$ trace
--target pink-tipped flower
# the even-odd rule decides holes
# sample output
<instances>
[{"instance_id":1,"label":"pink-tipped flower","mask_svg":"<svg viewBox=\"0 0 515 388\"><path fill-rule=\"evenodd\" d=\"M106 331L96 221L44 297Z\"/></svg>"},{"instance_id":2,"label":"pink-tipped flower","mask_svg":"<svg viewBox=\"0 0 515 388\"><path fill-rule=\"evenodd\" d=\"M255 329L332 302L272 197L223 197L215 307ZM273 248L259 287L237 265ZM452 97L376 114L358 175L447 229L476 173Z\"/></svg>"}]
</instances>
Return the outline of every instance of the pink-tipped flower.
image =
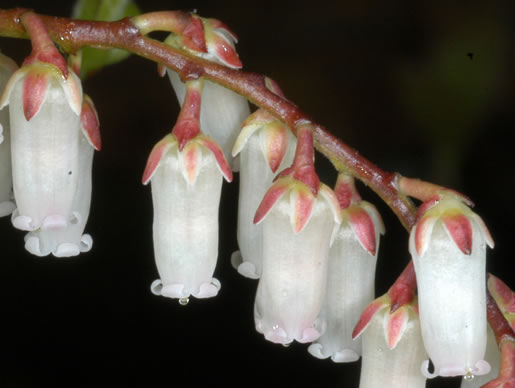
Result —
<instances>
[{"instance_id":1,"label":"pink-tipped flower","mask_svg":"<svg viewBox=\"0 0 515 388\"><path fill-rule=\"evenodd\" d=\"M201 81L190 81L187 97L188 101L181 113L172 133L157 143L150 155L143 177L143 184L151 182L154 211L153 234L155 259L160 278L152 284L151 289L156 294L185 301L191 295L201 299L217 295L221 283L213 277L218 255L218 212L223 176L227 181L232 181L232 173L220 149L212 139L200 133L198 118L198 110L200 106Z\"/></svg>"},{"instance_id":2,"label":"pink-tipped flower","mask_svg":"<svg viewBox=\"0 0 515 388\"><path fill-rule=\"evenodd\" d=\"M80 81L71 71L66 79L58 67L49 63L35 62L22 67L12 75L0 100L0 109L9 105L11 132L11 145L14 195L18 209L13 213L13 223L16 228L27 231L62 228L68 224L72 215L72 204L78 182L80 123L80 117L82 102L82 91Z\"/></svg>"},{"instance_id":3,"label":"pink-tipped flower","mask_svg":"<svg viewBox=\"0 0 515 388\"><path fill-rule=\"evenodd\" d=\"M390 296L386 294L368 305L364 311L355 329L354 337L362 336L362 361L360 383L359 388L423 388L426 384L426 379L420 372L420 364L427 357L421 337L421 331L415 298L411 303L402 305L392 312L392 302Z\"/></svg>"},{"instance_id":4,"label":"pink-tipped flower","mask_svg":"<svg viewBox=\"0 0 515 388\"><path fill-rule=\"evenodd\" d=\"M97 114L91 99L85 95L81 116L81 124L82 132L79 145L79 166L78 170L79 180L72 207L73 218L65 228L56 230L38 230L28 233L25 238L25 249L36 256L46 256L52 253L55 257L65 257L76 256L80 253L89 251L93 243L92 237L88 234L83 234L89 214L90 209L92 186L92 166L94 151L100 149L100 134Z\"/></svg>"},{"instance_id":5,"label":"pink-tipped flower","mask_svg":"<svg viewBox=\"0 0 515 388\"><path fill-rule=\"evenodd\" d=\"M277 173L292 163L296 144L296 140L289 128L266 111L259 109L244 122L242 130L236 141L232 152L233 156L240 155L240 185L239 192L237 238L240 251L234 252L231 260L234 267L244 276L255 279L260 278L262 270L263 228L262 224L255 225L253 221L257 209L266 192L270 187Z\"/></svg>"},{"instance_id":6,"label":"pink-tipped flower","mask_svg":"<svg viewBox=\"0 0 515 388\"><path fill-rule=\"evenodd\" d=\"M312 133L309 124L297 129L298 142L295 159L292 167L282 172L278 178L266 194L257 211L254 222L263 224L263 258L262 275L258 284L254 310L256 329L272 342L286 344L296 340L303 343L315 341L324 330L324 321L318 319L326 287L327 266L328 252L332 237L341 219L341 215L336 197L331 189L320 183L313 167L313 152Z\"/></svg>"},{"instance_id":7,"label":"pink-tipped flower","mask_svg":"<svg viewBox=\"0 0 515 388\"><path fill-rule=\"evenodd\" d=\"M10 130L9 113L6 108L0 111L0 217L11 214L16 207L13 196L12 189L11 151L10 148ZM16 71L18 67L12 59L0 53L0 94L6 85L11 75Z\"/></svg>"},{"instance_id":8,"label":"pink-tipped flower","mask_svg":"<svg viewBox=\"0 0 515 388\"><path fill-rule=\"evenodd\" d=\"M428 354L434 365L434 372L430 373L428 369L429 361L425 361L422 367L423 373L430 378L437 376L476 375L488 374L490 367L484 359L487 338L485 272L486 244L493 248L493 241L481 218L473 212L454 195L442 194L440 198L424 203L421 207L421 214L410 235L410 251L415 265L423 340Z\"/></svg>"},{"instance_id":9,"label":"pink-tipped flower","mask_svg":"<svg viewBox=\"0 0 515 388\"><path fill-rule=\"evenodd\" d=\"M351 203L340 200L342 222L329 252L329 262L326 295L320 316L326 321L327 327L325 332L316 342L309 346L308 350L313 356L323 359L330 357L335 362L350 362L358 360L361 354L361 337L353 341L352 333L364 309L374 298L375 290L374 281L380 234L384 234L384 227L380 216L374 206L365 201L361 201L356 191L351 177L340 175L335 190L337 197L343 199L346 191L354 191L357 199Z\"/></svg>"}]
</instances>

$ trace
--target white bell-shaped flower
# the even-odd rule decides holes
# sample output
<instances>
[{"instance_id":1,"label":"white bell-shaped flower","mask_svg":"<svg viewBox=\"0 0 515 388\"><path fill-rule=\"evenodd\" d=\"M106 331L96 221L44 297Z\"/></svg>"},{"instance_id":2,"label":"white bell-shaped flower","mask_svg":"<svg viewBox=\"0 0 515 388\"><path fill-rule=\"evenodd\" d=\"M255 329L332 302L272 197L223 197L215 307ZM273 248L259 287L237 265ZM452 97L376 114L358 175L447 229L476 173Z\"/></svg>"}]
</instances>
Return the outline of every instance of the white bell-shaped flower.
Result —
<instances>
[{"instance_id":1,"label":"white bell-shaped flower","mask_svg":"<svg viewBox=\"0 0 515 388\"><path fill-rule=\"evenodd\" d=\"M265 110L256 110L245 122L232 151L233 156L240 155L240 181L238 207L237 239L240 250L233 253L231 260L234 267L244 276L255 279L261 277L262 267L263 228L262 224L254 224L253 220L257 209L266 192L272 184L277 172L291 165L295 153L296 139L289 128L276 119Z\"/></svg>"},{"instance_id":2,"label":"white bell-shaped flower","mask_svg":"<svg viewBox=\"0 0 515 388\"><path fill-rule=\"evenodd\" d=\"M341 202L342 222L329 252L329 263L327 281L327 289L321 314L327 325L325 332L317 341L309 346L308 351L315 357L324 359L330 357L335 362L350 362L358 360L361 355L361 337L353 341L352 333L365 307L375 298L375 270L379 245L380 234L384 234L384 225L375 207L367 202L359 200L344 209ZM344 179L340 177L334 191L338 197L339 186L350 185L355 190L352 180L343 184Z\"/></svg>"},{"instance_id":3,"label":"white bell-shaped flower","mask_svg":"<svg viewBox=\"0 0 515 388\"><path fill-rule=\"evenodd\" d=\"M259 281L256 295L254 313L256 328L268 340L276 343L287 344L295 340L303 343L315 341L324 331L325 323L318 318L326 288L328 252L334 234L341 220L341 214L336 196L330 188L320 183L313 166L313 139L310 124L297 127L297 136L298 140L295 157L292 167L282 172L271 188L267 192L256 213L254 223L263 223L263 258L262 275Z\"/></svg>"},{"instance_id":4,"label":"white bell-shaped flower","mask_svg":"<svg viewBox=\"0 0 515 388\"><path fill-rule=\"evenodd\" d=\"M151 289L155 294L173 298L185 299L192 295L198 298L207 298L217 295L221 283L213 277L218 255L218 212L223 176L230 182L232 176L222 152L210 138L200 135L189 141L181 151L177 137L171 133L158 143L151 153L143 179L144 183L151 182L154 211L153 234L155 259L160 278L153 283Z\"/></svg>"},{"instance_id":5,"label":"white bell-shaped flower","mask_svg":"<svg viewBox=\"0 0 515 388\"><path fill-rule=\"evenodd\" d=\"M54 230L38 230L28 233L25 238L25 248L31 253L38 256L45 256L51 253L57 257L65 257L76 256L80 253L89 251L93 243L92 237L88 234L83 234L89 216L92 187L92 166L94 151L101 149L98 117L91 99L85 95L81 116L82 135L80 136L79 151L79 180L72 207L73 218L65 228Z\"/></svg>"},{"instance_id":6,"label":"white bell-shaped flower","mask_svg":"<svg viewBox=\"0 0 515 388\"><path fill-rule=\"evenodd\" d=\"M430 378L437 376L480 375L489 373L490 366L484 359L487 341L486 299L485 274L486 244L493 248L493 242L481 218L474 213L453 195L445 194L441 198L422 205L422 215L410 233L410 250L415 267L417 281L422 335L427 352L434 366L434 372L430 373L428 369L429 361L425 361L422 367L423 373Z\"/></svg>"},{"instance_id":7,"label":"white bell-shaped flower","mask_svg":"<svg viewBox=\"0 0 515 388\"><path fill-rule=\"evenodd\" d=\"M392 313L391 308L390 298L386 295L371 303L365 310L358 324L355 336L362 337L362 362L359 388L425 388L427 379L420 373L420 364L427 357L422 340L420 324L416 307L416 301L403 305Z\"/></svg>"},{"instance_id":8,"label":"white bell-shaped flower","mask_svg":"<svg viewBox=\"0 0 515 388\"><path fill-rule=\"evenodd\" d=\"M10 144L10 126L8 109L2 109L0 112L0 217L8 215L12 213L16 206L13 200L12 185L11 155ZM0 53L0 93L2 92L12 74L16 71L18 67L12 59Z\"/></svg>"},{"instance_id":9,"label":"white bell-shaped flower","mask_svg":"<svg viewBox=\"0 0 515 388\"><path fill-rule=\"evenodd\" d=\"M72 205L78 181L79 159L80 117L82 102L82 91L80 81L74 73L69 70L66 78L58 67L52 64L37 61L31 64L25 65L13 74L8 83L0 100L0 109L9 105L13 180L14 194L17 206L12 218L13 224L16 228L27 231L65 228L72 216Z\"/></svg>"}]
</instances>

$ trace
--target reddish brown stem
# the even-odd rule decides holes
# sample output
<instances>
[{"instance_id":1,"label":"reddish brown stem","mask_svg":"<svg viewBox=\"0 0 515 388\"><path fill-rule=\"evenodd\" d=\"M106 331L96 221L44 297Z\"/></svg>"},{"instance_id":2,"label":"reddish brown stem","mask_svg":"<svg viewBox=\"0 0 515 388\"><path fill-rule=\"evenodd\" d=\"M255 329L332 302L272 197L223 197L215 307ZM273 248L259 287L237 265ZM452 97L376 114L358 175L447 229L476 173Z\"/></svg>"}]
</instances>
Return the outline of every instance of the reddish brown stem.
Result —
<instances>
[{"instance_id":1,"label":"reddish brown stem","mask_svg":"<svg viewBox=\"0 0 515 388\"><path fill-rule=\"evenodd\" d=\"M115 22L99 22L83 21L46 16L41 16L55 42L68 52L74 52L83 46L91 46L99 48L120 48L157 62L161 63L179 73L183 79L197 78L201 76L220 84L246 97L254 104L267 110L294 129L301 120L313 121L291 101L272 92L267 86L267 78L263 75L234 70L193 56L142 35L137 27L128 18ZM383 170L362 156L356 151L328 132L320 124L312 123L316 149L328 157L338 171L348 173L362 181L379 195L392 209L406 229L410 230L415 221L415 208L411 201L397 189L397 175ZM0 35L27 39L27 33L20 22L20 16L27 10L21 9L0 10Z\"/></svg>"}]
</instances>

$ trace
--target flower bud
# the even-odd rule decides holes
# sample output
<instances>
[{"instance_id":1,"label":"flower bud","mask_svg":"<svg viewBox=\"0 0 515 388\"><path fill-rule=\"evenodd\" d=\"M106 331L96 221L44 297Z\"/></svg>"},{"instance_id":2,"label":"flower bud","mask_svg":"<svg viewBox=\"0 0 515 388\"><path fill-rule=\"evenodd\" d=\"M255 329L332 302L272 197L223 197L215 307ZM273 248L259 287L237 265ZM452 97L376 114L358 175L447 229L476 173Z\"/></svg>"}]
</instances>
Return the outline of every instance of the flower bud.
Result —
<instances>
[{"instance_id":1,"label":"flower bud","mask_svg":"<svg viewBox=\"0 0 515 388\"><path fill-rule=\"evenodd\" d=\"M429 362L425 361L422 367L423 374L430 378L437 376L480 375L487 374L491 368L484 359L487 338L485 272L486 244L493 248L493 242L482 220L465 205L452 195L444 195L440 199L421 205L422 215L410 233L410 249L416 272L422 334L426 350L434 365L434 373L427 371Z\"/></svg>"}]
</instances>

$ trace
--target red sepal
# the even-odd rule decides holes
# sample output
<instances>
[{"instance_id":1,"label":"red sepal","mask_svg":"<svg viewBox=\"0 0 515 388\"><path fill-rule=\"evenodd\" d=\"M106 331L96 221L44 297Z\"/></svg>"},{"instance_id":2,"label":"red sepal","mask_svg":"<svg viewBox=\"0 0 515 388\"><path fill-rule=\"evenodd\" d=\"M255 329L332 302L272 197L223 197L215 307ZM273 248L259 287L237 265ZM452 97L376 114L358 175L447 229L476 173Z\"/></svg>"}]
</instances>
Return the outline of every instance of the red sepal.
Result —
<instances>
[{"instance_id":1,"label":"red sepal","mask_svg":"<svg viewBox=\"0 0 515 388\"><path fill-rule=\"evenodd\" d=\"M288 184L279 180L271 186L269 190L266 193L257 210L254 218L253 223L256 224L260 223L263 219L269 212L275 204L285 193L288 189Z\"/></svg>"},{"instance_id":2,"label":"red sepal","mask_svg":"<svg viewBox=\"0 0 515 388\"><path fill-rule=\"evenodd\" d=\"M471 223L468 217L462 214L457 214L453 215L444 215L442 219L447 230L455 243L462 252L466 255L470 255L472 250L473 238L473 231Z\"/></svg>"},{"instance_id":3,"label":"red sepal","mask_svg":"<svg viewBox=\"0 0 515 388\"><path fill-rule=\"evenodd\" d=\"M45 98L48 86L48 75L43 72L29 71L26 76L23 82L23 109L26 120L28 121L38 113Z\"/></svg>"},{"instance_id":4,"label":"red sepal","mask_svg":"<svg viewBox=\"0 0 515 388\"><path fill-rule=\"evenodd\" d=\"M361 244L371 255L375 256L377 247L375 226L373 221L370 215L363 209L357 207L355 208L349 208L349 214L350 222L352 226L354 232L358 238Z\"/></svg>"},{"instance_id":5,"label":"red sepal","mask_svg":"<svg viewBox=\"0 0 515 388\"><path fill-rule=\"evenodd\" d=\"M100 151L101 149L101 138L100 133L98 116L95 108L92 102L88 96L84 96L84 99L81 112L81 124L85 135L95 150Z\"/></svg>"},{"instance_id":6,"label":"red sepal","mask_svg":"<svg viewBox=\"0 0 515 388\"><path fill-rule=\"evenodd\" d=\"M379 311L387 307L389 303L389 298L384 295L383 296L371 302L364 310L361 315L359 320L354 329L352 334L352 338L355 339L367 328L370 323L373 316Z\"/></svg>"},{"instance_id":7,"label":"red sepal","mask_svg":"<svg viewBox=\"0 0 515 388\"><path fill-rule=\"evenodd\" d=\"M201 18L193 14L191 14L190 20L186 27L182 33L182 38L183 44L187 47L192 50L201 52L206 53L208 52L205 39L205 33L204 26L202 22Z\"/></svg>"}]
</instances>

